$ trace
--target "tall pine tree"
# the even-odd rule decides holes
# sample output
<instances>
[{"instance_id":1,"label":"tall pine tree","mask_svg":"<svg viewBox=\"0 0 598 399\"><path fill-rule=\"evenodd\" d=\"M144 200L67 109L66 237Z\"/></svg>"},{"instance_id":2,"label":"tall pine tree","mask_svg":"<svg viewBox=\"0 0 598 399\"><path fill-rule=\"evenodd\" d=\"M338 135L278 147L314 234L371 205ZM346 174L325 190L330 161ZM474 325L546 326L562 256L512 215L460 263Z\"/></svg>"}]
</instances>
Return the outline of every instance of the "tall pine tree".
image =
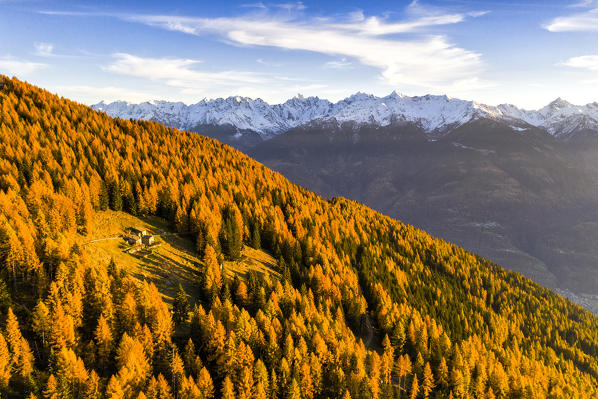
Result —
<instances>
[{"instance_id":1,"label":"tall pine tree","mask_svg":"<svg viewBox=\"0 0 598 399\"><path fill-rule=\"evenodd\" d=\"M190 309L188 301L188 296L180 283L173 304L173 319L174 323L178 326L183 324L187 322Z\"/></svg>"}]
</instances>

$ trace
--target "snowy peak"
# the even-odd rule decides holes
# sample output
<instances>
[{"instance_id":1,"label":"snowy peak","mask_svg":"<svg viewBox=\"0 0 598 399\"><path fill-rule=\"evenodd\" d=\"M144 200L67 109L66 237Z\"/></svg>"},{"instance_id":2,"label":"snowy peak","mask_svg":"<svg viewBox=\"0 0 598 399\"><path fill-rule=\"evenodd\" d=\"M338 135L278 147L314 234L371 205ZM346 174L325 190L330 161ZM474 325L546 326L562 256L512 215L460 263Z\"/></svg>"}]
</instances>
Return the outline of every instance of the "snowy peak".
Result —
<instances>
[{"instance_id":1,"label":"snowy peak","mask_svg":"<svg viewBox=\"0 0 598 399\"><path fill-rule=\"evenodd\" d=\"M362 93L358 93L334 105L331 114L326 116L327 119L333 118L340 122L368 123L386 126L396 122L410 122L418 125L427 132L441 131L448 128L461 125L479 116L493 117L494 112L490 109L473 102L454 99L444 96L434 96L430 95L419 97L409 97L394 92L385 97L378 97Z\"/></svg>"},{"instance_id":2,"label":"snowy peak","mask_svg":"<svg viewBox=\"0 0 598 399\"><path fill-rule=\"evenodd\" d=\"M280 117L288 123L289 127L294 127L308 122L330 112L332 103L327 100L320 99L317 97L305 97L298 95L293 98L286 101L285 103L272 106Z\"/></svg>"},{"instance_id":3,"label":"snowy peak","mask_svg":"<svg viewBox=\"0 0 598 399\"><path fill-rule=\"evenodd\" d=\"M565 100L560 97L559 97L553 101L546 106L545 108L552 110L559 110L567 108L574 107L572 104Z\"/></svg>"},{"instance_id":4,"label":"snowy peak","mask_svg":"<svg viewBox=\"0 0 598 399\"><path fill-rule=\"evenodd\" d=\"M193 129L200 125L212 124L217 125L229 125L241 130L252 130L267 138L273 135L278 134L325 114L329 111L331 102L314 97L308 97L298 96L287 101L283 104L271 105L260 99L254 99L238 96L232 96L227 98L205 99L195 104L189 105L160 101L146 102L138 104L131 104L121 101L108 104L101 102L91 107L97 110L103 111L114 117L150 120L161 122L167 125L183 129Z\"/></svg>"},{"instance_id":5,"label":"snowy peak","mask_svg":"<svg viewBox=\"0 0 598 399\"><path fill-rule=\"evenodd\" d=\"M598 131L598 103L592 103L582 106L575 105L559 97L541 109L533 111L523 110L509 104L502 104L497 107L503 114L503 119L509 118L523 121L526 123L543 129L555 136L565 138L570 136L577 131L588 130Z\"/></svg>"},{"instance_id":6,"label":"snowy peak","mask_svg":"<svg viewBox=\"0 0 598 399\"><path fill-rule=\"evenodd\" d=\"M107 104L103 101L91 107L117 117L158 121L182 129L194 129L201 125L228 125L240 130L250 130L258 133L264 140L301 125L309 123L334 123L373 124L381 126L388 126L394 123L414 123L428 133L437 134L445 133L474 119L485 118L499 120L517 128L528 125L539 127L558 137L568 137L576 131L598 130L598 103L577 106L559 98L539 110L531 111L522 109L510 104L502 104L496 107L475 102L451 98L443 95L407 96L394 90L389 96L380 97L360 92L354 94L336 103L316 97L305 97L299 94L283 103L271 105L260 99L237 96L205 100L188 106L181 102L154 101L135 104L119 101Z\"/></svg>"}]
</instances>

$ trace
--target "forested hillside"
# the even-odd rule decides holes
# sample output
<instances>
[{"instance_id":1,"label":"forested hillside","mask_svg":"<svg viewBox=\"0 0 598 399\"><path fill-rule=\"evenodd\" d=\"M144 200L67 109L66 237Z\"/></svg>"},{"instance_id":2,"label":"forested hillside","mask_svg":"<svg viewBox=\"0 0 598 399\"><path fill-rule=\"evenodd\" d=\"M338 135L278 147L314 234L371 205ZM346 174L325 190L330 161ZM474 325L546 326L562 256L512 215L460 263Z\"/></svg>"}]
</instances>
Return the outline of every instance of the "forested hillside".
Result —
<instances>
[{"instance_id":1,"label":"forested hillside","mask_svg":"<svg viewBox=\"0 0 598 399\"><path fill-rule=\"evenodd\" d=\"M0 252L2 280L0 284L0 389L6 398L324 398L590 398L598 395L598 319L527 279L354 202L341 199L327 201L295 185L246 156L214 140L151 123L114 119L14 79L0 77ZM127 275L117 264L94 264L76 240L90 230L96 213L109 208L137 215L157 215L172 221L173 227L192 236L204 267L195 287L199 302L188 305L182 290L175 300L172 314L155 286ZM219 263L238 258L244 245L262 249L277 259L281 278L257 272L225 279ZM374 338L365 344L358 335L374 330Z\"/></svg>"},{"instance_id":2,"label":"forested hillside","mask_svg":"<svg viewBox=\"0 0 598 399\"><path fill-rule=\"evenodd\" d=\"M402 125L385 127L348 125L307 126L295 129L265 142L247 154L291 180L323 196L341 196L361 202L385 214L421 228L534 280L547 288L567 290L577 294L598 294L598 249L595 244L598 236L598 146L588 141L582 143L564 142L539 129L517 130L502 122L488 119L472 120L432 142L418 126Z\"/></svg>"}]
</instances>

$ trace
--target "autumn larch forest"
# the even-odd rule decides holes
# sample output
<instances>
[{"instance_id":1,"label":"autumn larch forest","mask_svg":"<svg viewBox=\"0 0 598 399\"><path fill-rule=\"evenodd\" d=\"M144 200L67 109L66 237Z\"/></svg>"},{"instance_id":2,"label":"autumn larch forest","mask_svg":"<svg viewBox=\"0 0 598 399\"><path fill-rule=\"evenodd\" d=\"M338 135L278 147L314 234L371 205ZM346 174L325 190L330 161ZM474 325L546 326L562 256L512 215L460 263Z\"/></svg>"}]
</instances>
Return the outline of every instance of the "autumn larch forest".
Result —
<instances>
[{"instance_id":1,"label":"autumn larch forest","mask_svg":"<svg viewBox=\"0 0 598 399\"><path fill-rule=\"evenodd\" d=\"M0 389L2 398L262 399L363 398L595 398L598 394L598 320L588 312L535 283L423 232L344 198L323 199L298 186L232 148L196 133L169 129L157 123L116 119L13 78L0 77L0 329ZM172 228L193 240L195 253L202 260L192 293L180 288L172 301L167 302L155 284L131 275L117 261L93 262L82 242L100 215L111 210L141 217L155 215L169 222ZM238 259L244 248L260 249L276 260L276 273L223 274L222 262Z\"/></svg>"}]
</instances>

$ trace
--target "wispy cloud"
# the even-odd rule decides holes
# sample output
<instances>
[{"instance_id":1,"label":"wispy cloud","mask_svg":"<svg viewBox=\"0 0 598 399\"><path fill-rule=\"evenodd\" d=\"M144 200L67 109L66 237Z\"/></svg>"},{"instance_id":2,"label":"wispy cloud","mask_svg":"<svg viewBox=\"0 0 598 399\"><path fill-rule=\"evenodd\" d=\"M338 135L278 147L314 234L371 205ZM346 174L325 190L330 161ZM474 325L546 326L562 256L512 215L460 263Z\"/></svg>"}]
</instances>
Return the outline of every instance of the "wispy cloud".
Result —
<instances>
[{"instance_id":1,"label":"wispy cloud","mask_svg":"<svg viewBox=\"0 0 598 399\"><path fill-rule=\"evenodd\" d=\"M588 7L594 7L598 6L598 0L584 0L577 3L571 5L571 7L576 7L574 8L581 7L581 8Z\"/></svg>"},{"instance_id":2,"label":"wispy cloud","mask_svg":"<svg viewBox=\"0 0 598 399\"><path fill-rule=\"evenodd\" d=\"M446 10L444 8L423 3L418 0L414 0L407 6L406 11L407 13L412 19L433 16L439 16L447 14ZM487 14L491 11L485 10L475 10L461 13L459 14L469 17L479 17ZM487 2L483 2L483 4L488 4Z\"/></svg>"},{"instance_id":3,"label":"wispy cloud","mask_svg":"<svg viewBox=\"0 0 598 399\"><path fill-rule=\"evenodd\" d=\"M325 83L292 77L242 71L228 71L210 72L198 69L203 63L199 60L176 58L158 58L142 57L125 53L117 53L112 55L113 61L101 68L105 71L121 75L148 79L164 86L159 92L152 88L154 95L143 92L137 92L126 90L120 91L113 87L103 89L91 88L89 93L85 93L87 86L80 86L64 88L64 92L76 94L78 98L84 97L87 103L96 102L100 99L110 100L123 99L134 102L145 101L151 99L166 98L194 102L203 97L226 97L234 93L257 98L267 98L273 101L281 101L299 92L308 92L315 95L320 90L329 88Z\"/></svg>"},{"instance_id":4,"label":"wispy cloud","mask_svg":"<svg viewBox=\"0 0 598 399\"><path fill-rule=\"evenodd\" d=\"M465 20L466 14L446 14L442 15L425 16L414 20L394 23L388 23L385 19L374 16L353 22L354 23L332 25L336 28L357 32L362 34L375 36L392 34L413 32L419 29L425 28L437 25L443 25L459 23Z\"/></svg>"},{"instance_id":5,"label":"wispy cloud","mask_svg":"<svg viewBox=\"0 0 598 399\"><path fill-rule=\"evenodd\" d=\"M293 50L307 51L346 58L381 70L380 76L386 84L418 87L436 90L442 90L465 82L482 81L477 76L484 69L480 54L457 46L444 35L425 33L426 29L437 26L460 23L467 19L484 15L487 11L477 11L462 13L449 13L440 8L423 5L417 1L412 1L407 8L405 20L391 21L386 17L374 16L367 17L361 12L355 12L345 16L306 18L300 11L306 7L301 2L276 5L290 11L287 16L263 11L242 16L209 18L163 15L134 15L112 14L113 17L192 35L214 34L222 37L226 43L245 46L259 46ZM55 15L88 16L95 14L52 11L45 12ZM202 73L192 73L195 78L202 79ZM185 74L189 74L190 64L185 64ZM147 69L147 65L139 65L140 68ZM96 16L108 16L105 12Z\"/></svg>"},{"instance_id":6,"label":"wispy cloud","mask_svg":"<svg viewBox=\"0 0 598 399\"><path fill-rule=\"evenodd\" d=\"M241 7L246 8L254 8L263 9L267 9L266 5L262 2L258 2L254 3L250 3L242 4Z\"/></svg>"},{"instance_id":7,"label":"wispy cloud","mask_svg":"<svg viewBox=\"0 0 598 399\"><path fill-rule=\"evenodd\" d=\"M341 58L343 59L337 60L329 61L324 64L324 68L331 69L343 69L350 68L352 67L352 63L345 58Z\"/></svg>"},{"instance_id":8,"label":"wispy cloud","mask_svg":"<svg viewBox=\"0 0 598 399\"><path fill-rule=\"evenodd\" d=\"M141 57L125 53L113 53L114 62L104 67L104 70L124 75L146 78L153 80L157 80L164 81L167 85L177 87L196 87L220 85L257 84L264 82L264 78L250 72L236 71L207 72L198 70L196 67L202 61L198 60L174 58L157 58Z\"/></svg>"},{"instance_id":9,"label":"wispy cloud","mask_svg":"<svg viewBox=\"0 0 598 399\"><path fill-rule=\"evenodd\" d=\"M581 12L555 18L549 23L543 26L546 30L553 32L562 32L585 31L598 31L598 1L584 1L573 6L577 7L588 8L585 12Z\"/></svg>"},{"instance_id":10,"label":"wispy cloud","mask_svg":"<svg viewBox=\"0 0 598 399\"><path fill-rule=\"evenodd\" d=\"M169 15L109 14L102 12L43 11L47 14L55 15L111 17L196 36L212 35L220 38L228 45L272 48L319 53L338 58L325 64L325 68L352 68L358 64L379 69L379 83L407 88L438 92L458 87L485 88L489 83L478 77L485 69L481 54L458 46L443 34L431 34L440 26L461 23L467 19L485 15L487 11L453 12L412 1L406 8L402 19L391 19L389 14L367 16L360 11L344 15L324 16L307 16L302 11L307 7L302 3L265 4L261 2L247 5L259 10L240 16L226 17L196 17ZM197 68L198 60L158 58L142 58L123 53L114 55L115 61L103 69L116 73L164 81L168 85L182 88L192 86L199 90L201 85L210 85L246 87L268 81L266 76L257 73L233 71L211 72ZM258 63L270 66L278 64L258 59ZM282 13L275 11L282 8L287 11Z\"/></svg>"},{"instance_id":11,"label":"wispy cloud","mask_svg":"<svg viewBox=\"0 0 598 399\"><path fill-rule=\"evenodd\" d=\"M591 71L598 71L598 55L585 55L583 56L573 57L564 62L563 65L570 67L588 70Z\"/></svg>"},{"instance_id":12,"label":"wispy cloud","mask_svg":"<svg viewBox=\"0 0 598 399\"><path fill-rule=\"evenodd\" d=\"M360 11L349 14L353 23L333 25L338 28L353 30L360 33L373 36L414 32L435 26L454 24L465 21L469 17L480 17L487 14L489 11L473 11L465 13L448 13L443 9L422 4L418 1L413 1L406 7L407 20L395 22L388 22L387 18L383 18L376 16L367 17Z\"/></svg>"},{"instance_id":13,"label":"wispy cloud","mask_svg":"<svg viewBox=\"0 0 598 399\"><path fill-rule=\"evenodd\" d=\"M11 75L27 75L44 68L47 67L47 64L28 61L8 56L3 56L5 57L0 57L0 72Z\"/></svg>"},{"instance_id":14,"label":"wispy cloud","mask_svg":"<svg viewBox=\"0 0 598 399\"><path fill-rule=\"evenodd\" d=\"M263 58L259 58L255 61L258 63L269 67L281 67L285 64L279 62L275 62L262 59Z\"/></svg>"},{"instance_id":15,"label":"wispy cloud","mask_svg":"<svg viewBox=\"0 0 598 399\"><path fill-rule=\"evenodd\" d=\"M54 45L50 43L40 42L34 44L35 50L35 55L43 57L48 57L53 56Z\"/></svg>"},{"instance_id":16,"label":"wispy cloud","mask_svg":"<svg viewBox=\"0 0 598 399\"><path fill-rule=\"evenodd\" d=\"M126 19L162 28L194 35L214 34L222 36L227 42L239 45L272 47L290 50L302 50L355 59L365 65L381 69L381 77L390 85L408 85L439 88L452 85L463 79L469 80L480 72L483 67L480 54L456 46L444 35L421 35L396 38L396 34L417 32L426 27L460 22L467 18L468 14L437 14L418 17L412 20L397 22L391 22L379 17L360 18L355 12L348 21L344 22L322 18L306 20L268 15L251 15L238 17L200 18L160 15L147 16L131 16Z\"/></svg>"},{"instance_id":17,"label":"wispy cloud","mask_svg":"<svg viewBox=\"0 0 598 399\"><path fill-rule=\"evenodd\" d=\"M289 3L283 3L275 4L274 7L280 8L286 10L290 12L295 11L299 11L304 10L307 8L300 0L299 2Z\"/></svg>"},{"instance_id":18,"label":"wispy cloud","mask_svg":"<svg viewBox=\"0 0 598 399\"><path fill-rule=\"evenodd\" d=\"M52 10L40 10L36 12L43 15L63 16L84 17L109 17L126 18L128 14L115 13L92 11L74 11Z\"/></svg>"}]
</instances>

